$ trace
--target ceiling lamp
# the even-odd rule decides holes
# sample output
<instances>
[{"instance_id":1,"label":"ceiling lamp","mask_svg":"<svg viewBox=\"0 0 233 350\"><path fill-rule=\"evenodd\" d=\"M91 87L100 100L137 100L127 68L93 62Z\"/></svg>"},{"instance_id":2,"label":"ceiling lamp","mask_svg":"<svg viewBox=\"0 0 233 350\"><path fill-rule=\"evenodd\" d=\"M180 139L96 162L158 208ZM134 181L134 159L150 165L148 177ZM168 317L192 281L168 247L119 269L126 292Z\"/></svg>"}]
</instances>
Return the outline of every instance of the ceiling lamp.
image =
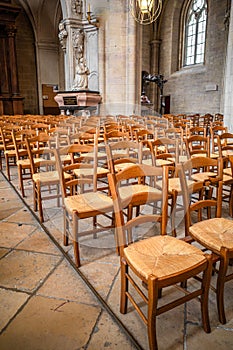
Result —
<instances>
[{"instance_id":1,"label":"ceiling lamp","mask_svg":"<svg viewBox=\"0 0 233 350\"><path fill-rule=\"evenodd\" d=\"M162 0L130 0L130 10L132 15L137 22L144 25L150 24L157 20L161 12L162 8Z\"/></svg>"}]
</instances>

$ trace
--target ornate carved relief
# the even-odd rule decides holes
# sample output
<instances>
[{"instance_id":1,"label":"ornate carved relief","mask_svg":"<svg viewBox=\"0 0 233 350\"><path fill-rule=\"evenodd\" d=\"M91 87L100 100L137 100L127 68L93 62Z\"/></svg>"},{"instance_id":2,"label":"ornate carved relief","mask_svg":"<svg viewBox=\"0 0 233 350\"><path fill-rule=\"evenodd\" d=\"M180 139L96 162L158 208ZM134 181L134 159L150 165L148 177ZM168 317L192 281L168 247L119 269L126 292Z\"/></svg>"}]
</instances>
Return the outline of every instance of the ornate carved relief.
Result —
<instances>
[{"instance_id":1,"label":"ornate carved relief","mask_svg":"<svg viewBox=\"0 0 233 350\"><path fill-rule=\"evenodd\" d=\"M63 51L66 51L66 43L68 35L68 33L65 27L65 24L62 22L60 22L59 25L59 32L58 36L60 43L61 46Z\"/></svg>"},{"instance_id":2,"label":"ornate carved relief","mask_svg":"<svg viewBox=\"0 0 233 350\"><path fill-rule=\"evenodd\" d=\"M71 7L73 13L77 15L81 15L83 12L83 1L81 0L72 0Z\"/></svg>"},{"instance_id":3,"label":"ornate carved relief","mask_svg":"<svg viewBox=\"0 0 233 350\"><path fill-rule=\"evenodd\" d=\"M86 60L84 57L84 31L81 29L77 29L72 31L72 36L74 51L74 79L72 88L73 90L82 89L87 89L88 87L88 76L90 73L88 68L86 64Z\"/></svg>"}]
</instances>

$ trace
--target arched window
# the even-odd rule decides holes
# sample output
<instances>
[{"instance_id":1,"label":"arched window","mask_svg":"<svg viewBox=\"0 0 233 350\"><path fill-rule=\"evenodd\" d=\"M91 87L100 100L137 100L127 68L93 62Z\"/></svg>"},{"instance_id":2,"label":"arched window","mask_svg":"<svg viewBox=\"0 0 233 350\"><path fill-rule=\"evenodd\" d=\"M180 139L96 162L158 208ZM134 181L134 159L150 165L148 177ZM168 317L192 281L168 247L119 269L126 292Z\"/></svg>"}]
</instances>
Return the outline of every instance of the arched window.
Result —
<instances>
[{"instance_id":1,"label":"arched window","mask_svg":"<svg viewBox=\"0 0 233 350\"><path fill-rule=\"evenodd\" d=\"M185 24L185 31L184 54L184 66L199 64L204 62L205 47L206 37L207 11L207 0L193 0L190 5L188 9Z\"/></svg>"}]
</instances>

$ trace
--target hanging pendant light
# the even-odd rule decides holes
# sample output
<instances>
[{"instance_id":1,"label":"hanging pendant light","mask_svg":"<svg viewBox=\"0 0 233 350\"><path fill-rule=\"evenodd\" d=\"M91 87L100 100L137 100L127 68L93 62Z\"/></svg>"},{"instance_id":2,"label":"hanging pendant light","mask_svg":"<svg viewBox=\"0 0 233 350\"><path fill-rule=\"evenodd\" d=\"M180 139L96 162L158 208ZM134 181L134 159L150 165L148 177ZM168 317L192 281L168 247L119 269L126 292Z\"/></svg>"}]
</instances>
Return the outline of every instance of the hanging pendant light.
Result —
<instances>
[{"instance_id":1,"label":"hanging pendant light","mask_svg":"<svg viewBox=\"0 0 233 350\"><path fill-rule=\"evenodd\" d=\"M130 10L132 15L137 22L144 25L150 24L157 20L161 12L162 8L162 0L130 0Z\"/></svg>"}]
</instances>

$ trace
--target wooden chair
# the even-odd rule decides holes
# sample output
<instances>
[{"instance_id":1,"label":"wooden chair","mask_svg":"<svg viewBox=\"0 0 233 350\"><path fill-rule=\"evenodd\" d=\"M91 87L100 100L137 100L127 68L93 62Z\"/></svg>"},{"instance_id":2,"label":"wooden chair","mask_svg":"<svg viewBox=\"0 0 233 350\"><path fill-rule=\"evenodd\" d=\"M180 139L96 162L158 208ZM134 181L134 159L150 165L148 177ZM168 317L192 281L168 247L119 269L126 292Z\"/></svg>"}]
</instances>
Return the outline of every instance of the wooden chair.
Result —
<instances>
[{"instance_id":1,"label":"wooden chair","mask_svg":"<svg viewBox=\"0 0 233 350\"><path fill-rule=\"evenodd\" d=\"M12 134L11 134L13 129L17 130L21 129L20 128L16 126L16 127L8 125L9 126L1 127L0 128L0 132L2 145L4 152L5 161L6 167L7 176L9 181L11 181L11 178L10 169L12 166L16 166L16 153L14 145L12 138Z\"/></svg>"},{"instance_id":2,"label":"wooden chair","mask_svg":"<svg viewBox=\"0 0 233 350\"><path fill-rule=\"evenodd\" d=\"M114 174L117 188L122 204L122 208L127 209L127 220L131 220L133 216L133 208L137 208L135 216L140 215L140 207L143 206L143 211L151 211L155 214L158 209L160 211L163 207L163 222L161 222L161 227L160 234L166 234L168 202L168 170L167 166L163 171L162 167L158 167L141 164L133 164ZM111 189L110 190L111 195L113 195Z\"/></svg>"},{"instance_id":3,"label":"wooden chair","mask_svg":"<svg viewBox=\"0 0 233 350\"><path fill-rule=\"evenodd\" d=\"M223 201L229 203L229 213L232 218L233 216L233 154L232 154L227 157L224 157L223 160L224 164L223 173Z\"/></svg>"},{"instance_id":4,"label":"wooden chair","mask_svg":"<svg viewBox=\"0 0 233 350\"><path fill-rule=\"evenodd\" d=\"M194 201L202 195L203 189L203 183L209 184L209 191L205 194L211 197L215 195L217 198L219 193L219 200L221 199L222 193L222 188L223 166L221 158L217 159L213 159L208 157L195 157L183 163L186 170L187 182L188 187L190 195L192 195L192 200ZM171 204L171 222L172 232L173 236L176 236L176 226L175 222L176 214L178 210L185 210L182 204L177 205L177 200L183 193L178 174L178 170L181 164L177 164L174 174L175 175L170 177L168 183L169 193L172 199ZM186 235L188 235L188 230L186 226L185 229ZM221 216L221 210L218 214L218 216ZM221 209L221 206L218 208Z\"/></svg>"},{"instance_id":5,"label":"wooden chair","mask_svg":"<svg viewBox=\"0 0 233 350\"><path fill-rule=\"evenodd\" d=\"M193 157L198 156L209 157L210 155L210 140L209 136L205 137L200 135L193 135L185 139L187 152L190 158Z\"/></svg>"},{"instance_id":6,"label":"wooden chair","mask_svg":"<svg viewBox=\"0 0 233 350\"><path fill-rule=\"evenodd\" d=\"M46 200L57 199L57 205L59 205L59 199L61 195L59 188L59 176L57 171L55 168L54 151L51 147L50 142L53 142L48 134L40 133L39 135L31 138L26 138L26 142L27 150L30 161L33 186L33 195L34 211L39 211L39 217L41 222L44 222L44 217L43 210L42 201ZM37 160L38 158L42 158L42 160Z\"/></svg>"},{"instance_id":7,"label":"wooden chair","mask_svg":"<svg viewBox=\"0 0 233 350\"><path fill-rule=\"evenodd\" d=\"M206 256L197 248L183 241L167 235L161 235L155 236L154 226L149 226L150 230L143 235L142 232L148 225L154 224L158 221L162 223L161 233L166 233L167 213L167 209L163 206L163 211L155 215L141 215L126 222L124 218L123 211L125 204L121 196L118 185L120 178L120 174L115 174L109 173L108 178L113 200L117 234L120 253L121 279L120 306L120 311L123 315L127 313L127 305L129 300L147 326L148 340L150 350L154 350L158 349L156 330L156 320L157 316L201 295L201 307L203 327L206 332L210 332L209 318L208 313L208 293L211 275L211 269L210 258ZM159 305L162 289L168 287L181 283L182 285L187 284L187 280L198 275L199 273L203 273L203 280L200 288L190 291L184 290L185 295L172 299L167 304ZM163 203L166 203L166 187L167 171L166 167L159 167L157 170L163 178L163 182L165 187L162 193ZM145 176L146 172L142 166L135 166L134 171L135 175ZM143 313L142 307L147 304L147 310ZM138 294L140 297L140 302L138 299Z\"/></svg>"},{"instance_id":8,"label":"wooden chair","mask_svg":"<svg viewBox=\"0 0 233 350\"><path fill-rule=\"evenodd\" d=\"M135 141L122 141L107 143L106 146L106 150L108 166L110 172L117 172L130 165L137 163L139 163L139 158L140 154L139 143Z\"/></svg>"},{"instance_id":9,"label":"wooden chair","mask_svg":"<svg viewBox=\"0 0 233 350\"><path fill-rule=\"evenodd\" d=\"M207 136L206 133L206 127L202 126L192 126L194 127L190 127L188 130L189 137L193 135L198 135L206 137Z\"/></svg>"},{"instance_id":10,"label":"wooden chair","mask_svg":"<svg viewBox=\"0 0 233 350\"><path fill-rule=\"evenodd\" d=\"M137 131L136 132L136 141L139 142L144 140L153 139L154 139L154 132L151 130L145 129L141 129Z\"/></svg>"},{"instance_id":11,"label":"wooden chair","mask_svg":"<svg viewBox=\"0 0 233 350\"><path fill-rule=\"evenodd\" d=\"M97 169L96 167L98 184L102 183L103 185L102 190L106 190L108 189L107 178L107 174L109 171L107 164L107 157L105 149L105 144L103 143L99 143L99 129L95 129L96 132L91 134L87 133L75 134L70 137L70 143L73 144L83 144L88 145L92 147L92 152L89 152L86 156L86 161L88 157L91 160L95 159L97 163ZM65 155L60 156L63 158L64 156ZM68 156L67 154L66 157Z\"/></svg>"},{"instance_id":12,"label":"wooden chair","mask_svg":"<svg viewBox=\"0 0 233 350\"><path fill-rule=\"evenodd\" d=\"M222 324L226 324L226 319L224 305L224 286L226 282L233 279L233 273L227 274L229 264L229 260L233 258L233 221L225 218L218 217L217 213L221 211L220 207L221 205L221 198L219 200L220 192L216 200L203 198L192 205L190 202L185 173L184 165L182 165L179 171L180 175L181 184L183 191L183 197L185 209L185 219L188 230L191 237L205 248L211 251L216 255L219 261L219 269L214 269L218 273L216 289L214 288L216 294L219 319ZM192 214L196 211L198 214L196 220L203 220L202 209L214 207L214 217L209 219L209 214L205 220L192 223ZM213 261L216 262L216 257L213 255ZM208 214L211 212L208 209Z\"/></svg>"},{"instance_id":13,"label":"wooden chair","mask_svg":"<svg viewBox=\"0 0 233 350\"><path fill-rule=\"evenodd\" d=\"M24 129L24 130L17 131L17 132L13 130L12 133L12 138L15 150L16 158L16 162L18 169L18 173L19 187L21 191L23 197L25 197L24 185L24 181L30 179L31 179L32 175L31 174L31 164L28 153L26 145L26 138L30 138L31 137L36 136L36 132L33 130L28 129ZM35 163L35 167L40 165L43 160L42 158L35 158L34 163Z\"/></svg>"},{"instance_id":14,"label":"wooden chair","mask_svg":"<svg viewBox=\"0 0 233 350\"><path fill-rule=\"evenodd\" d=\"M219 147L218 140L218 136L224 134L222 133L226 133L228 130L228 128L222 125L214 125L216 126L211 126L209 131L210 131L211 148L211 152L219 154Z\"/></svg>"},{"instance_id":15,"label":"wooden chair","mask_svg":"<svg viewBox=\"0 0 233 350\"><path fill-rule=\"evenodd\" d=\"M222 157L226 157L233 154L233 133L226 132L219 135L218 136L218 145L219 155Z\"/></svg>"},{"instance_id":16,"label":"wooden chair","mask_svg":"<svg viewBox=\"0 0 233 350\"><path fill-rule=\"evenodd\" d=\"M103 134L104 140L105 143L109 142L113 142L123 140L129 140L129 133L127 132L117 130L113 130L109 132L107 132Z\"/></svg>"},{"instance_id":17,"label":"wooden chair","mask_svg":"<svg viewBox=\"0 0 233 350\"><path fill-rule=\"evenodd\" d=\"M59 176L63 202L64 222L64 246L68 245L69 236L71 235L73 242L75 262L78 268L81 265L79 247L79 242L81 237L92 234L96 235L98 232L110 230L113 226L113 219L111 215L109 215L113 210L113 204L111 198L97 190L97 163L95 158L91 164L90 161L90 157L94 155L93 146L84 144L74 144L69 146L54 150ZM79 226L79 221L83 219L90 219L93 218L93 225L92 229L86 230L81 230ZM105 227L101 222L99 225L96 218L101 216L106 216L112 223ZM61 160L63 156L69 154L73 160L72 164L68 165L64 165ZM67 182L66 178L67 174L71 177ZM79 156L78 160L73 157L78 154Z\"/></svg>"},{"instance_id":18,"label":"wooden chair","mask_svg":"<svg viewBox=\"0 0 233 350\"><path fill-rule=\"evenodd\" d=\"M153 164L156 165L174 165L176 162L178 165L179 159L179 146L178 141L179 140L166 137L162 137L155 140L149 140L148 145L150 149L152 154ZM159 160L164 160L165 162L161 161Z\"/></svg>"}]
</instances>

